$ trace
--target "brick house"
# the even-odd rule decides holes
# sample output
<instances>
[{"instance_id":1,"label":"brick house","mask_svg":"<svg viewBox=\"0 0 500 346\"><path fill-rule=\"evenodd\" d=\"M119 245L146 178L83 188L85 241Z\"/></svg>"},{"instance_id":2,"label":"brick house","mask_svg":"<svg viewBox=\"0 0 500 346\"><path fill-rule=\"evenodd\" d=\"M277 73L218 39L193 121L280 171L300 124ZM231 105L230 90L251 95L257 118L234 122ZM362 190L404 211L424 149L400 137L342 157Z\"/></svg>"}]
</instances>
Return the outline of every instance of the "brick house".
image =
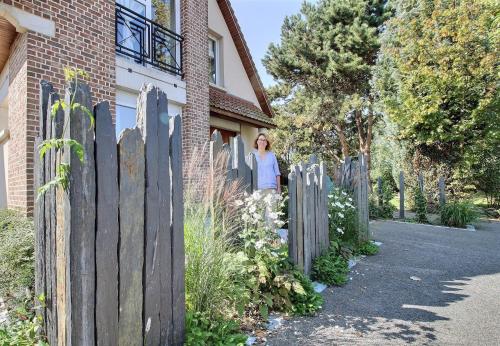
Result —
<instances>
[{"instance_id":1,"label":"brick house","mask_svg":"<svg viewBox=\"0 0 500 346\"><path fill-rule=\"evenodd\" d=\"M188 159L193 149L204 145L213 129L220 129L225 141L239 133L244 140L246 152L250 152L253 139L259 130L273 127L273 114L258 74L229 0L97 0L71 1L4 0L0 6L0 208L9 207L31 213L34 199L33 178L34 139L38 131L39 83L42 78L52 83L58 91L64 86L63 66L77 67L89 72L94 101L109 100L113 109L118 132L134 125L136 100L141 85L146 82L153 83L165 91L169 100L169 114L181 114L183 123L184 159Z\"/></svg>"}]
</instances>

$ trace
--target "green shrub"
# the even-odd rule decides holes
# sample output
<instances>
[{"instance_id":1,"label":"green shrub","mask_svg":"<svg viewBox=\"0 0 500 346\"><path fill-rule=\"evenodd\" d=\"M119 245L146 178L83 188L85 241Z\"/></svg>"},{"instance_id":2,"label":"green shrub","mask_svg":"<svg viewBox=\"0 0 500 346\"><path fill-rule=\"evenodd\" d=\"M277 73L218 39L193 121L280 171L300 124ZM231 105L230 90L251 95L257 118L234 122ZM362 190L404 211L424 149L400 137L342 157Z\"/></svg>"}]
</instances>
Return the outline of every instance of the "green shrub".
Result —
<instances>
[{"instance_id":1,"label":"green shrub","mask_svg":"<svg viewBox=\"0 0 500 346\"><path fill-rule=\"evenodd\" d=\"M465 228L467 224L469 224L477 220L480 215L478 209L472 204L468 202L452 202L444 205L441 209L441 224L452 227L458 227Z\"/></svg>"},{"instance_id":2,"label":"green shrub","mask_svg":"<svg viewBox=\"0 0 500 346\"><path fill-rule=\"evenodd\" d=\"M382 182L382 189L380 197L377 184L374 189L375 193L371 194L369 201L369 214L370 218L375 219L393 219L393 214L396 209L390 202L394 195L394 191L395 187L390 183L383 179ZM394 182L391 174L390 179ZM382 201L381 205L378 204Z\"/></svg>"},{"instance_id":3,"label":"green shrub","mask_svg":"<svg viewBox=\"0 0 500 346\"><path fill-rule=\"evenodd\" d=\"M208 314L197 312L188 312L186 316L186 346L219 345L242 345L246 342L247 336L241 333L238 323L234 320L216 319L211 318Z\"/></svg>"},{"instance_id":4,"label":"green shrub","mask_svg":"<svg viewBox=\"0 0 500 346\"><path fill-rule=\"evenodd\" d=\"M16 211L8 210L0 210L0 289L0 296L17 295L23 293L25 288L33 288L34 284L34 228L32 220L25 217Z\"/></svg>"},{"instance_id":5,"label":"green shrub","mask_svg":"<svg viewBox=\"0 0 500 346\"><path fill-rule=\"evenodd\" d=\"M361 243L356 252L359 254L364 255L371 256L377 254L379 251L379 247L372 242L370 241L366 241L368 242Z\"/></svg>"},{"instance_id":6,"label":"green shrub","mask_svg":"<svg viewBox=\"0 0 500 346\"><path fill-rule=\"evenodd\" d=\"M49 346L46 342L46 338L39 332L42 325L41 316L35 317L35 302L31 294L28 289L26 295L8 299L7 304L9 312L9 321L4 325L0 325L0 346L28 345ZM40 308L44 301L43 297L39 297L38 304L36 308Z\"/></svg>"},{"instance_id":7,"label":"green shrub","mask_svg":"<svg viewBox=\"0 0 500 346\"><path fill-rule=\"evenodd\" d=\"M314 287L311 281L305 275L295 269L294 273L294 277L300 284L305 292L297 292L294 290L291 295L292 307L292 312L296 315L302 316L306 315L312 315L318 311L321 307L323 303L323 298L319 293L315 292Z\"/></svg>"},{"instance_id":8,"label":"green shrub","mask_svg":"<svg viewBox=\"0 0 500 346\"><path fill-rule=\"evenodd\" d=\"M427 214L427 202L425 197L420 188L418 186L414 188L414 199L416 216L416 220L420 223L428 223Z\"/></svg>"},{"instance_id":9,"label":"green shrub","mask_svg":"<svg viewBox=\"0 0 500 346\"><path fill-rule=\"evenodd\" d=\"M348 262L345 258L338 254L334 247L330 247L325 253L315 259L312 266L312 279L330 285L334 285L339 286L345 284L349 280L347 276L349 272Z\"/></svg>"}]
</instances>

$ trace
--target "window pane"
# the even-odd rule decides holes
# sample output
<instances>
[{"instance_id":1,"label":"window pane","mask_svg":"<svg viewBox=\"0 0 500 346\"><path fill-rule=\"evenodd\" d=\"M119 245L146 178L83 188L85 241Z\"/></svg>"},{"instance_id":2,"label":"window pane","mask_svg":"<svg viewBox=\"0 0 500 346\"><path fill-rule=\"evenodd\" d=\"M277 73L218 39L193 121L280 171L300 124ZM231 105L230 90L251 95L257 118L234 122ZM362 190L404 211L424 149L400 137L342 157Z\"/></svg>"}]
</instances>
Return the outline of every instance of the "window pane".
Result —
<instances>
[{"instance_id":1,"label":"window pane","mask_svg":"<svg viewBox=\"0 0 500 346\"><path fill-rule=\"evenodd\" d=\"M217 69L216 71L217 63L217 44L215 40L209 39L209 69L210 67L209 76L209 81L214 84L218 83L217 82Z\"/></svg>"},{"instance_id":2,"label":"window pane","mask_svg":"<svg viewBox=\"0 0 500 346\"><path fill-rule=\"evenodd\" d=\"M164 27L175 32L175 0L157 0L152 2L154 15L153 16L154 21L158 23Z\"/></svg>"},{"instance_id":3,"label":"window pane","mask_svg":"<svg viewBox=\"0 0 500 346\"><path fill-rule=\"evenodd\" d=\"M122 130L126 128L134 128L136 125L136 109L131 107L121 106L123 105L116 105L116 132L117 138Z\"/></svg>"}]
</instances>

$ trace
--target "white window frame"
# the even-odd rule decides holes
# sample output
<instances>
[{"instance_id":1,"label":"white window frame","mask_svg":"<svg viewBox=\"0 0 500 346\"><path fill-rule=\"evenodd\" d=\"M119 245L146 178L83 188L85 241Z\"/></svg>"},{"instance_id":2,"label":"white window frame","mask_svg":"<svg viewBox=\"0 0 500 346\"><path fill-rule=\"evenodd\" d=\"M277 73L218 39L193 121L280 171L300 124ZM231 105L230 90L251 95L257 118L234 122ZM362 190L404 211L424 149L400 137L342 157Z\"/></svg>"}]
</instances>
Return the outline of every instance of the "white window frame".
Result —
<instances>
[{"instance_id":1,"label":"white window frame","mask_svg":"<svg viewBox=\"0 0 500 346\"><path fill-rule=\"evenodd\" d=\"M221 38L219 38L213 35L209 34L209 42L214 40L215 44L215 73L216 71L215 78L215 83L214 83L210 81L210 85L218 86L219 87L223 87L224 83L223 84L222 61L222 53L221 55L222 47L222 42Z\"/></svg>"}]
</instances>

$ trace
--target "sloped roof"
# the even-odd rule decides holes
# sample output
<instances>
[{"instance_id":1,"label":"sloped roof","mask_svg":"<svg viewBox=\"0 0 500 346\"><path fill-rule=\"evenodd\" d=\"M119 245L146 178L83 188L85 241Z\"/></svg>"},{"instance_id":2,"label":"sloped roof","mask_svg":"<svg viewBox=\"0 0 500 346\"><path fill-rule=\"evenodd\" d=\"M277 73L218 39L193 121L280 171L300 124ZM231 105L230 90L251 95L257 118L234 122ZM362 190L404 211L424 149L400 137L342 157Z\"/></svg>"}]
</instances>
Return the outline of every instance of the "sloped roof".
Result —
<instances>
[{"instance_id":1,"label":"sloped roof","mask_svg":"<svg viewBox=\"0 0 500 346\"><path fill-rule=\"evenodd\" d=\"M210 94L210 110L230 117L234 114L249 118L249 122L252 122L258 125L262 125L266 127L274 127L274 123L271 118L255 105L251 102L231 94L210 85L209 95Z\"/></svg>"},{"instance_id":2,"label":"sloped roof","mask_svg":"<svg viewBox=\"0 0 500 346\"><path fill-rule=\"evenodd\" d=\"M231 4L229 0L217 0L217 2L230 32L239 55L257 98L264 114L271 118L274 116L273 112L267 97L264 87L260 78L256 67L254 63L249 49L247 45Z\"/></svg>"}]
</instances>

